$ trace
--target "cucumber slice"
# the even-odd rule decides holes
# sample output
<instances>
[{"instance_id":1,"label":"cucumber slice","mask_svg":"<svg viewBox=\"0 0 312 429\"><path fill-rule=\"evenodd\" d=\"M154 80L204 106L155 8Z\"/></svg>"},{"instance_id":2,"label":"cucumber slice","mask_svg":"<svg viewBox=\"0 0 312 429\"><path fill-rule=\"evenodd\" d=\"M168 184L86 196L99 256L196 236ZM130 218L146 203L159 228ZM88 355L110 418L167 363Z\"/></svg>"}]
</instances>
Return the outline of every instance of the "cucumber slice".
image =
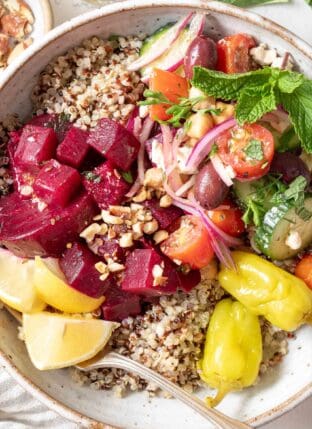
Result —
<instances>
[{"instance_id":1,"label":"cucumber slice","mask_svg":"<svg viewBox=\"0 0 312 429\"><path fill-rule=\"evenodd\" d=\"M171 28L174 24L175 23L167 23L167 24L163 26L158 29L152 34L145 39L142 46L140 50L140 56L144 55L149 49L151 49L155 41L159 39L159 37L166 33L170 27Z\"/></svg>"},{"instance_id":2,"label":"cucumber slice","mask_svg":"<svg viewBox=\"0 0 312 429\"><path fill-rule=\"evenodd\" d=\"M263 209L268 210L273 206L270 202L271 199L278 189L277 183L280 183L279 187L284 186L275 178L276 187L269 177L266 176L262 178L257 180L244 182L234 180L233 188L236 195L242 205L246 207L249 205L250 201L256 201L260 199L263 206Z\"/></svg>"},{"instance_id":3,"label":"cucumber slice","mask_svg":"<svg viewBox=\"0 0 312 429\"><path fill-rule=\"evenodd\" d=\"M312 242L312 216L308 219L298 213L298 211L293 204L283 203L276 207L273 207L265 214L262 225L256 230L255 237L255 241L260 250L269 257L274 260L284 260L295 256ZM297 249L292 249L285 243L291 232L297 232L301 239L301 246ZM305 198L304 207L308 212L312 214L312 197Z\"/></svg>"}]
</instances>

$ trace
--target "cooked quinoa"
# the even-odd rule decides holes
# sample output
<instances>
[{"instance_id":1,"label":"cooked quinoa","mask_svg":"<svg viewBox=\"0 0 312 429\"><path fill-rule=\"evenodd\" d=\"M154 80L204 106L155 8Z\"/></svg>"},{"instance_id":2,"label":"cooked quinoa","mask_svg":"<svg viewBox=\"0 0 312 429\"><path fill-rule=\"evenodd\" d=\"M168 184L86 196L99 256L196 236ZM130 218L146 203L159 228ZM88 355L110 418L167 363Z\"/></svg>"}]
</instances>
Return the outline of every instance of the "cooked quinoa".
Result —
<instances>
[{"instance_id":1,"label":"cooked quinoa","mask_svg":"<svg viewBox=\"0 0 312 429\"><path fill-rule=\"evenodd\" d=\"M32 97L35 113L39 114L44 112L51 113L66 114L71 122L75 122L78 126L84 129L95 126L100 118L110 118L124 123L134 108L144 89L144 85L140 80L140 75L136 72L129 72L126 66L137 58L145 35L134 37L119 37L109 41L94 37L84 41L81 45L70 50L65 54L58 57L43 70L33 91Z\"/></svg>"},{"instance_id":2,"label":"cooked quinoa","mask_svg":"<svg viewBox=\"0 0 312 429\"><path fill-rule=\"evenodd\" d=\"M109 41L94 37L85 41L79 46L58 57L43 70L34 89L32 97L35 114L48 113L66 114L72 122L84 129L95 126L100 118L111 118L124 124L135 107L143 92L144 86L137 72L127 72L127 65L137 58L144 36L135 37L119 37ZM148 304L145 314L125 319L114 333L109 344L112 349L149 367L191 392L199 388L202 384L197 371L197 363L200 358L210 317L216 304L225 294L216 279L217 265L212 263L207 269L202 270L202 282L188 294L180 291L170 296L162 296L157 302ZM103 369L93 370L87 373L71 368L72 377L79 383L89 385L95 389L114 389L117 395L122 396L128 391L146 390L150 395L154 395L158 388L135 375L118 369ZM271 367L278 364L287 351L289 334L276 329L261 319L264 350L259 376L263 374ZM100 215L92 225L88 227L83 237L94 252L98 250L100 230L106 223ZM136 204L145 200L150 192L154 193L157 186L145 178L144 198L138 194ZM0 138L4 132L3 143L7 141L6 135L11 126L4 124L0 131ZM163 199L163 207L171 205L168 196L161 192L157 197ZM161 240L161 231L152 231L154 241ZM104 267L104 263L97 268L100 273ZM110 229L109 221L105 228ZM93 317L101 316L94 312ZM129 224L128 229L134 225Z\"/></svg>"}]
</instances>

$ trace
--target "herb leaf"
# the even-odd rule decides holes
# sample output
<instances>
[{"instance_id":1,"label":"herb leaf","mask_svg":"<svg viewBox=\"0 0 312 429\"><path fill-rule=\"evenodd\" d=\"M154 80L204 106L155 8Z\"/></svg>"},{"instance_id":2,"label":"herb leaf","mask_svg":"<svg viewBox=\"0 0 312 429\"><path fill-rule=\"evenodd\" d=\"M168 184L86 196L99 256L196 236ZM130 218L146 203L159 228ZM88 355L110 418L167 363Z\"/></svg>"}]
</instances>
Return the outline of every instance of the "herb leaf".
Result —
<instances>
[{"instance_id":1,"label":"herb leaf","mask_svg":"<svg viewBox=\"0 0 312 429\"><path fill-rule=\"evenodd\" d=\"M256 93L248 93L248 91L242 92L238 100L236 111L236 118L238 123L242 124L245 122L251 123L255 122L261 118L264 114L270 112L275 109L276 105L276 101L273 89L268 91Z\"/></svg>"},{"instance_id":2,"label":"herb leaf","mask_svg":"<svg viewBox=\"0 0 312 429\"><path fill-rule=\"evenodd\" d=\"M122 177L127 183L132 184L134 181L131 171L119 171L119 172Z\"/></svg>"},{"instance_id":3,"label":"herb leaf","mask_svg":"<svg viewBox=\"0 0 312 429\"><path fill-rule=\"evenodd\" d=\"M261 161L263 159L264 155L261 141L255 139L251 139L248 145L244 150L245 153L247 157L251 158L249 159L257 160Z\"/></svg>"}]
</instances>

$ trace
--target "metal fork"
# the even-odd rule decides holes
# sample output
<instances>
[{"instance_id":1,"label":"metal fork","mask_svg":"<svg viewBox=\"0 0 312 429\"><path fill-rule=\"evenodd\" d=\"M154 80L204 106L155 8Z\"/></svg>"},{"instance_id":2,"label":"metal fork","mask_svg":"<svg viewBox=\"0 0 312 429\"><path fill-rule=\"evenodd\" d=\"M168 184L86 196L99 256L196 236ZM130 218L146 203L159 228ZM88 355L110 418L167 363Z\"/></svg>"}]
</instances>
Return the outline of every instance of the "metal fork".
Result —
<instances>
[{"instance_id":1,"label":"metal fork","mask_svg":"<svg viewBox=\"0 0 312 429\"><path fill-rule=\"evenodd\" d=\"M227 416L213 408L209 408L201 399L187 392L156 372L148 368L142 364L122 355L111 351L107 352L104 350L93 358L75 366L80 370L85 371L102 368L115 368L122 369L129 372L135 373L144 379L153 383L200 414L202 416L222 429L252 429L249 425ZM5 307L15 318L20 324L22 320L20 313L6 306Z\"/></svg>"}]
</instances>

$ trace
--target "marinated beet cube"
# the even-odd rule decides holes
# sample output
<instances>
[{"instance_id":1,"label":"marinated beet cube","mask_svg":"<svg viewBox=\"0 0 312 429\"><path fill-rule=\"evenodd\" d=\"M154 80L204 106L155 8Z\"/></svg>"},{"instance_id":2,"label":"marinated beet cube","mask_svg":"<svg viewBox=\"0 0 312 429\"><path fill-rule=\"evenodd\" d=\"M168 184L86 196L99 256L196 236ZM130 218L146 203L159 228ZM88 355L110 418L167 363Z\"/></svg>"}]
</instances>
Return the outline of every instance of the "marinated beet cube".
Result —
<instances>
[{"instance_id":1,"label":"marinated beet cube","mask_svg":"<svg viewBox=\"0 0 312 429\"><path fill-rule=\"evenodd\" d=\"M0 244L5 246L16 255L22 257L31 258L37 255L42 256L46 256L57 257L61 256L67 244L77 241L81 232L92 220L97 211L94 203L91 197L85 193L82 193L64 209L62 208L46 208L40 212L37 204L29 200L22 199L19 194L17 192L5 197L0 200Z\"/></svg>"},{"instance_id":2,"label":"marinated beet cube","mask_svg":"<svg viewBox=\"0 0 312 429\"><path fill-rule=\"evenodd\" d=\"M152 215L157 221L161 229L167 229L172 223L183 215L183 211L179 208L172 205L172 206L166 208L160 207L158 199L152 199L150 200L146 200L144 203L145 206L150 209Z\"/></svg>"},{"instance_id":3,"label":"marinated beet cube","mask_svg":"<svg viewBox=\"0 0 312 429\"><path fill-rule=\"evenodd\" d=\"M107 209L111 205L119 205L125 198L125 196L128 191L130 186L121 176L110 162L106 162L90 172L86 173L83 182L84 186L89 194L93 197L96 202L101 209Z\"/></svg>"},{"instance_id":4,"label":"marinated beet cube","mask_svg":"<svg viewBox=\"0 0 312 429\"><path fill-rule=\"evenodd\" d=\"M87 155L89 149L89 145L87 144L88 132L87 132L76 127L72 126L67 132L62 143L58 146L57 151L57 159L61 162L69 165L75 168L79 168L84 161Z\"/></svg>"},{"instance_id":5,"label":"marinated beet cube","mask_svg":"<svg viewBox=\"0 0 312 429\"><path fill-rule=\"evenodd\" d=\"M126 249L121 247L116 239L109 239L107 235L106 234L103 238L102 236L103 243L98 249L98 254L102 256L106 259L107 257L123 262L125 258L126 253Z\"/></svg>"},{"instance_id":6,"label":"marinated beet cube","mask_svg":"<svg viewBox=\"0 0 312 429\"><path fill-rule=\"evenodd\" d=\"M139 141L124 127L120 124L112 120L104 118L100 120L98 124L89 135L88 144L122 170L128 170L137 157L139 151L140 145Z\"/></svg>"},{"instance_id":7,"label":"marinated beet cube","mask_svg":"<svg viewBox=\"0 0 312 429\"><path fill-rule=\"evenodd\" d=\"M122 290L116 284L107 290L105 294L106 298L102 306L103 319L111 321L117 321L119 322L126 318L130 316L135 316L141 313L141 305L139 296L132 294L126 292Z\"/></svg>"},{"instance_id":8,"label":"marinated beet cube","mask_svg":"<svg viewBox=\"0 0 312 429\"><path fill-rule=\"evenodd\" d=\"M60 164L57 160L49 160L40 171L34 183L34 190L37 196L48 205L51 205L65 207L73 198L78 192L81 186L81 177L77 170L69 166Z\"/></svg>"},{"instance_id":9,"label":"marinated beet cube","mask_svg":"<svg viewBox=\"0 0 312 429\"><path fill-rule=\"evenodd\" d=\"M164 295L174 293L179 285L179 280L176 271L173 266L166 264L164 260L155 249L136 249L127 257L123 281L122 282L122 290L139 295L150 296Z\"/></svg>"},{"instance_id":10,"label":"marinated beet cube","mask_svg":"<svg viewBox=\"0 0 312 429\"><path fill-rule=\"evenodd\" d=\"M57 138L53 129L30 125L26 125L23 129L22 133L15 152L14 157L16 164L25 165L38 165L44 161L50 160L54 156L57 144Z\"/></svg>"},{"instance_id":11,"label":"marinated beet cube","mask_svg":"<svg viewBox=\"0 0 312 429\"><path fill-rule=\"evenodd\" d=\"M66 119L66 115L60 114L62 115L52 114L41 114L43 115L34 116L27 124L39 126L46 128L52 128L55 132L59 143L61 143L63 140L67 131L72 127L72 124Z\"/></svg>"},{"instance_id":12,"label":"marinated beet cube","mask_svg":"<svg viewBox=\"0 0 312 429\"><path fill-rule=\"evenodd\" d=\"M97 298L103 295L112 282L111 278L109 277L104 281L100 280L100 273L95 269L95 264L101 260L93 254L88 248L88 247L78 242L77 242L72 245L72 247L66 250L63 256L60 260L60 266L68 283L74 288L80 292L92 297Z\"/></svg>"},{"instance_id":13,"label":"marinated beet cube","mask_svg":"<svg viewBox=\"0 0 312 429\"><path fill-rule=\"evenodd\" d=\"M184 274L183 272L179 271L178 275L179 275L180 284L180 288L185 292L187 293L189 292L200 283L201 279L201 275L199 270L192 270L187 273Z\"/></svg>"}]
</instances>

